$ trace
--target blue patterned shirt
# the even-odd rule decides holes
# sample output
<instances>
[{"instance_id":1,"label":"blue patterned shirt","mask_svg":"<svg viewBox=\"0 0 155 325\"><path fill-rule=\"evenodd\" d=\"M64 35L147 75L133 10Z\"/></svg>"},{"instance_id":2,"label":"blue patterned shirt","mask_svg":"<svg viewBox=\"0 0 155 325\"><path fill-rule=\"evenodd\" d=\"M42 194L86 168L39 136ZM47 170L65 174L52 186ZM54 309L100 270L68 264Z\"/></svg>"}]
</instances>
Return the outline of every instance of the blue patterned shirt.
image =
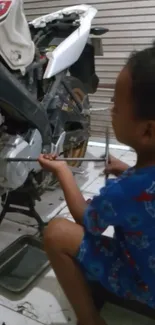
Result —
<instances>
[{"instance_id":1,"label":"blue patterned shirt","mask_svg":"<svg viewBox=\"0 0 155 325\"><path fill-rule=\"evenodd\" d=\"M155 298L155 167L148 167L139 169L130 168L118 178L107 182L107 185L100 190L100 195L94 197L85 212L83 221L86 232L89 232L95 236L100 236L106 229L110 225L114 226L115 230L115 236L120 253L120 257L128 266L137 276L137 281L141 281L148 287L154 298Z\"/></svg>"}]
</instances>

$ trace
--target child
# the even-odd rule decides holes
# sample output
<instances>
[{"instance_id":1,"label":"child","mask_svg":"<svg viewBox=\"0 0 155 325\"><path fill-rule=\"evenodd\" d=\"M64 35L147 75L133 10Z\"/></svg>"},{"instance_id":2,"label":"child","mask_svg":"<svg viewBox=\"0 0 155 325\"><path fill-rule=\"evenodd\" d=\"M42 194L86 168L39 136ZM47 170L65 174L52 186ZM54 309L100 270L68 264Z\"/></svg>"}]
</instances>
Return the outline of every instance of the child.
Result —
<instances>
[{"instance_id":1,"label":"child","mask_svg":"<svg viewBox=\"0 0 155 325\"><path fill-rule=\"evenodd\" d=\"M55 157L49 156L40 156L39 161L42 167L52 172L56 175L63 190L68 207L76 223L69 222L63 218L57 218L51 221L45 231L44 238L45 247L53 268L62 287L72 305L80 325L104 325L105 321L101 319L94 305L86 279L90 279L100 282L103 287L120 297L139 301L155 308L155 46L132 55L118 77L115 88L114 105L112 112L112 121L117 140L133 148L137 154L137 162L135 168L130 168L116 179L107 183L106 187L102 188L99 194L88 204L77 186L70 170L65 162L54 161ZM115 229L115 238L111 239L101 235L109 225L113 225ZM123 164L114 171L117 175L128 167Z\"/></svg>"}]
</instances>

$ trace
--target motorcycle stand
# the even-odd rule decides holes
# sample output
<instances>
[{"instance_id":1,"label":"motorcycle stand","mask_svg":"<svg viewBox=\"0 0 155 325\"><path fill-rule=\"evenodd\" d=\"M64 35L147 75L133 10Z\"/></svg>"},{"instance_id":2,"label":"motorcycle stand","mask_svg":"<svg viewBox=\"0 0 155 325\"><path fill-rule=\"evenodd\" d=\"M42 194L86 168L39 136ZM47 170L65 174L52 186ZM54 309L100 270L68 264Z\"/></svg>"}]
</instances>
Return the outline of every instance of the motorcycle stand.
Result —
<instances>
[{"instance_id":1,"label":"motorcycle stand","mask_svg":"<svg viewBox=\"0 0 155 325\"><path fill-rule=\"evenodd\" d=\"M33 194L30 195L29 192L25 192L21 191L21 192L17 190L18 191L13 191L3 195L2 196L1 200L2 210L0 213L0 225L5 217L6 213L19 213L35 219L37 221L39 233L39 236L42 236L42 233L44 228L47 224L42 220L40 216L35 209L35 199L33 198ZM74 167L75 168L71 168L74 174L82 174L85 172L84 171ZM49 188L48 186L48 190L51 190L50 186Z\"/></svg>"},{"instance_id":2,"label":"motorcycle stand","mask_svg":"<svg viewBox=\"0 0 155 325\"><path fill-rule=\"evenodd\" d=\"M38 227L40 234L41 235L44 228L47 224L43 222L43 221L35 209L35 201L29 193L21 193L21 194L18 192L11 192L7 195L3 195L2 198L2 210L0 214L0 224L1 224L7 212L8 213L20 213L29 217L33 218L37 221Z\"/></svg>"}]
</instances>

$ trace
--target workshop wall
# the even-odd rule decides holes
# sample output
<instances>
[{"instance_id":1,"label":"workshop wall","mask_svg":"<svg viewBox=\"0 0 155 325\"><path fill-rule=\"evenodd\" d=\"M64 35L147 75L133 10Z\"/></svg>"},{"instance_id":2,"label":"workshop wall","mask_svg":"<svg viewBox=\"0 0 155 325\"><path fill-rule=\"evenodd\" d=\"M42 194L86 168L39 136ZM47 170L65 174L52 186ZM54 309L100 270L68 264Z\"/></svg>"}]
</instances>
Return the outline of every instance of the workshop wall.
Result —
<instances>
[{"instance_id":1,"label":"workshop wall","mask_svg":"<svg viewBox=\"0 0 155 325\"><path fill-rule=\"evenodd\" d=\"M155 0L95 0L78 0L78 4L89 4L93 5L98 9L98 13L94 21L95 26L106 26L110 31L103 37L102 41L104 54L103 57L96 57L96 68L98 75L100 78L100 85L96 94L90 97L93 110L92 113L92 136L102 136L107 125L109 126L112 138L113 136L110 119L110 110L105 108L111 107L110 102L113 92L114 83L117 76L131 51L136 50L140 50L150 45L155 37ZM51 11L55 11L64 8L63 7L77 4L77 2L73 0L59 0L55 1L31 0L25 0L24 2L26 14L29 21L40 15L46 14Z\"/></svg>"}]
</instances>

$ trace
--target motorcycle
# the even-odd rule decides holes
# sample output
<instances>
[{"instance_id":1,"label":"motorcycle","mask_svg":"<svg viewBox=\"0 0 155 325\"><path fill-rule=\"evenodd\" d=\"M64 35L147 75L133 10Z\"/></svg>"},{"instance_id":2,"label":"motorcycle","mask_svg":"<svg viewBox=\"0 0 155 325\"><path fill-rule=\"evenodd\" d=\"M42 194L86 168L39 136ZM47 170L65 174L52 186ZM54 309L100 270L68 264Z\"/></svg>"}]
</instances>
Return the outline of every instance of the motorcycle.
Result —
<instances>
[{"instance_id":1,"label":"motorcycle","mask_svg":"<svg viewBox=\"0 0 155 325\"><path fill-rule=\"evenodd\" d=\"M95 49L89 35L101 35L109 31L104 28L92 28L92 21L97 13L97 9L87 5L79 5L67 8L38 18L28 23L24 13L23 0L13 1L0 1L0 121L0 192L3 208L0 218L0 223L12 203L18 206L28 206L34 210L35 200L40 200L41 195L52 181L52 175L42 170L40 165L36 162L7 162L5 158L19 158L37 157L42 153L49 153L54 152L65 157L84 157L90 133L90 107L88 94L96 92L99 80L95 72ZM79 162L72 162L71 167L79 167ZM35 216L38 221L39 216Z\"/></svg>"}]
</instances>

